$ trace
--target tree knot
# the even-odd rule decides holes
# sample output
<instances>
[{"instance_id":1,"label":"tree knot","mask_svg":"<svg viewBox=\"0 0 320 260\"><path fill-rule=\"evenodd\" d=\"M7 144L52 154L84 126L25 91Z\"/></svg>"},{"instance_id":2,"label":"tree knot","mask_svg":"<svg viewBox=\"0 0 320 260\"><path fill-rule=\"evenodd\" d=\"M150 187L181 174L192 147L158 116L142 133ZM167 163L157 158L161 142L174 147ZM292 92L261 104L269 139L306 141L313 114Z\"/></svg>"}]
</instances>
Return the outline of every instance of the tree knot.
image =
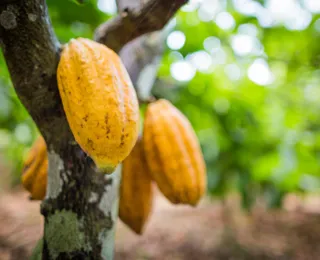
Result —
<instances>
[{"instance_id":1,"label":"tree knot","mask_svg":"<svg viewBox=\"0 0 320 260\"><path fill-rule=\"evenodd\" d=\"M1 26L5 28L7 30L13 29L17 27L17 23L16 16L13 12L6 10L4 10L0 15L0 22Z\"/></svg>"}]
</instances>

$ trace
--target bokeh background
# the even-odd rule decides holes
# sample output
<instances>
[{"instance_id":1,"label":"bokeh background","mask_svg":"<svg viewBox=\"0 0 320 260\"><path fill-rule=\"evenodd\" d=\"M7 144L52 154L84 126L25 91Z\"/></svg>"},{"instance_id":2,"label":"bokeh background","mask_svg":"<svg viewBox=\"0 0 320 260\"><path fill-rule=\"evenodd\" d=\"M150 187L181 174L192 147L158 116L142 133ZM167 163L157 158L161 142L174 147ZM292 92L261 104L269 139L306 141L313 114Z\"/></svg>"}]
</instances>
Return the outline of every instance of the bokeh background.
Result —
<instances>
[{"instance_id":1,"label":"bokeh background","mask_svg":"<svg viewBox=\"0 0 320 260\"><path fill-rule=\"evenodd\" d=\"M255 233L247 228L257 227L260 232L280 232L280 227L292 221L289 231L269 237L264 233L260 236L271 238L261 242L265 247L253 243L259 240L256 236L246 247L245 252L259 252L274 240L283 245L283 236L288 236L288 242L292 247L289 237L300 232L290 228L300 226L301 221L312 221L319 210L318 194L320 187L320 50L320 0L190 0L170 22L165 44L165 50L152 91L154 96L166 98L174 104L189 118L200 140L208 170L208 197L199 209L174 208L161 198L162 206L155 210L156 220L152 220L146 238L137 238L125 230L125 235L119 231L119 240L128 238L134 246L140 245L143 257L130 255L123 243L119 243L119 259L157 259L151 252L165 251L165 245L178 254L198 242L193 241L188 247L183 247L188 239L182 231L199 236L211 225L218 225L203 236L209 241L205 247L215 244L214 255L210 255L209 248L201 258L194 258L190 252L188 258L166 258L165 252L159 259L218 259L221 254L226 258L228 254L234 255L245 246L240 244L245 240L234 235L238 231L248 235ZM37 135L37 128L17 98L11 83L3 56L0 56L0 192L4 209L6 200L29 207L25 193L12 197L20 189L20 178L23 158ZM56 33L62 43L78 36L92 38L95 27L117 13L115 0L88 0L85 5L79 5L70 0L47 0L50 15ZM300 259L318 259L305 258L308 252L320 250L316 247L301 249L303 253L288 253L292 258L280 258L288 252L282 248L271 248L264 256L248 255L254 258L233 258L238 259ZM229 252L224 255L223 242L216 243L211 240L222 225L223 234L233 237L233 244L229 240L225 242L238 247L228 247ZM158 229L177 238L178 245L166 243L154 234ZM233 223L235 229L230 231L223 216L227 216L225 206L243 224ZM185 226L164 227L158 216L165 216L173 223L186 222ZM316 227L308 222L300 227L314 227L300 237L307 236L306 245L311 243L310 235ZM39 213L33 203L28 210ZM263 214L254 210L262 205L264 209ZM198 245L194 250L199 255L202 247ZM267 223L265 230L261 227L261 223Z\"/></svg>"}]
</instances>

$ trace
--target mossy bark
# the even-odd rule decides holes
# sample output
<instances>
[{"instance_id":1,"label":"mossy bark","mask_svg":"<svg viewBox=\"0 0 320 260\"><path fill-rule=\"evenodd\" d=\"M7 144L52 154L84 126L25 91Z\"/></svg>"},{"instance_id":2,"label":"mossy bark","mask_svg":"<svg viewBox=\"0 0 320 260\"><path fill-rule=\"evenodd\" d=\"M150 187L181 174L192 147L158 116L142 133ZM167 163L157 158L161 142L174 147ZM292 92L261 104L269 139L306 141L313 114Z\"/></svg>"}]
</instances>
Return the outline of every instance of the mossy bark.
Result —
<instances>
[{"instance_id":1,"label":"mossy bark","mask_svg":"<svg viewBox=\"0 0 320 260\"><path fill-rule=\"evenodd\" d=\"M95 172L94 167L90 167L92 163L89 158L81 155L81 154L72 160L74 164L70 163L57 163L58 155L51 151L49 154L49 166L51 161L57 166L55 172L58 172L58 177L51 174L49 178L49 186L54 183L54 189L48 189L46 198L43 202L41 207L42 213L45 217L45 223L43 243L43 259L113 259L114 231L118 210L118 191L121 174L121 165L117 168L116 172L111 175L104 175ZM82 158L84 162L76 162ZM78 167L83 164L85 167ZM73 165L78 165L77 167L73 167Z\"/></svg>"}]
</instances>

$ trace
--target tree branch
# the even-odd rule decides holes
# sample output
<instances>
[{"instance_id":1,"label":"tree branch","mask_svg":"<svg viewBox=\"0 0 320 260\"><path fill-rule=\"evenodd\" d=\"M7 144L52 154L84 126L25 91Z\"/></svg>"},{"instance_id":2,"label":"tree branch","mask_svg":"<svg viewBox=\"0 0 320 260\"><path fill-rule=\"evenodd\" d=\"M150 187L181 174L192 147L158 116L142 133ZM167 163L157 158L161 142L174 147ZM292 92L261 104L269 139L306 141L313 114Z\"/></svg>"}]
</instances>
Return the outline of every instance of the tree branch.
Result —
<instances>
[{"instance_id":1,"label":"tree branch","mask_svg":"<svg viewBox=\"0 0 320 260\"><path fill-rule=\"evenodd\" d=\"M141 35L158 30L162 29L169 20L183 4L187 3L189 0L150 0L139 8L133 9L127 8L116 17L99 26L95 34L95 40L106 45L117 52L127 43Z\"/></svg>"},{"instance_id":2,"label":"tree branch","mask_svg":"<svg viewBox=\"0 0 320 260\"><path fill-rule=\"evenodd\" d=\"M19 98L30 114L47 140L52 139L52 143L58 142L64 137L56 138L50 134L56 131L62 134L68 132L68 125L64 117L60 99L56 83L56 70L59 59L60 45L53 31L49 18L45 0L34 0L32 1L19 1L9 4L0 6L0 43L11 77L11 79Z\"/></svg>"}]
</instances>

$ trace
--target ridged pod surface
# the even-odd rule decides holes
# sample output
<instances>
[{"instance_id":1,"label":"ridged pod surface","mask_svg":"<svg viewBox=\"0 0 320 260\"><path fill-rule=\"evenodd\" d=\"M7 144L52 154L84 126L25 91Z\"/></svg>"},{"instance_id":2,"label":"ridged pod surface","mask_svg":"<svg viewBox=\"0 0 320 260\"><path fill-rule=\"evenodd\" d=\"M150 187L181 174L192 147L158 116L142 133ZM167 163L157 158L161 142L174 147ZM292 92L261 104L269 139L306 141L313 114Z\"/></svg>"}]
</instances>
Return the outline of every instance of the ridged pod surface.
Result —
<instances>
[{"instance_id":1,"label":"ridged pod surface","mask_svg":"<svg viewBox=\"0 0 320 260\"><path fill-rule=\"evenodd\" d=\"M144 124L144 136L143 140L146 157L152 178L157 184L161 192L174 204L188 204L196 206L206 189L206 169L205 164L199 143L195 133L188 119L175 107L167 100L161 99L148 105L146 112Z\"/></svg>"},{"instance_id":2,"label":"ridged pod surface","mask_svg":"<svg viewBox=\"0 0 320 260\"><path fill-rule=\"evenodd\" d=\"M119 216L122 221L135 232L138 234L142 234L145 225L152 210L153 198L152 182L149 175L144 153L143 148L142 141L139 139L129 156L124 161L122 167L122 178L120 188Z\"/></svg>"},{"instance_id":3,"label":"ridged pod surface","mask_svg":"<svg viewBox=\"0 0 320 260\"><path fill-rule=\"evenodd\" d=\"M39 136L33 145L28 153L24 163L22 178L22 183L23 187L31 193L31 198L34 200L41 200L45 198L46 192L47 180L48 164L48 160L47 149L46 144L42 136Z\"/></svg>"},{"instance_id":4,"label":"ridged pod surface","mask_svg":"<svg viewBox=\"0 0 320 260\"><path fill-rule=\"evenodd\" d=\"M93 159L99 169L105 173L109 173L113 172L117 165L125 159L131 151L138 137L139 106L136 94L129 76L118 55L110 49L103 45L87 39L79 38L72 40L64 46L58 67L57 76L59 90L64 110L71 130L74 136L76 141L85 152Z\"/></svg>"}]
</instances>

